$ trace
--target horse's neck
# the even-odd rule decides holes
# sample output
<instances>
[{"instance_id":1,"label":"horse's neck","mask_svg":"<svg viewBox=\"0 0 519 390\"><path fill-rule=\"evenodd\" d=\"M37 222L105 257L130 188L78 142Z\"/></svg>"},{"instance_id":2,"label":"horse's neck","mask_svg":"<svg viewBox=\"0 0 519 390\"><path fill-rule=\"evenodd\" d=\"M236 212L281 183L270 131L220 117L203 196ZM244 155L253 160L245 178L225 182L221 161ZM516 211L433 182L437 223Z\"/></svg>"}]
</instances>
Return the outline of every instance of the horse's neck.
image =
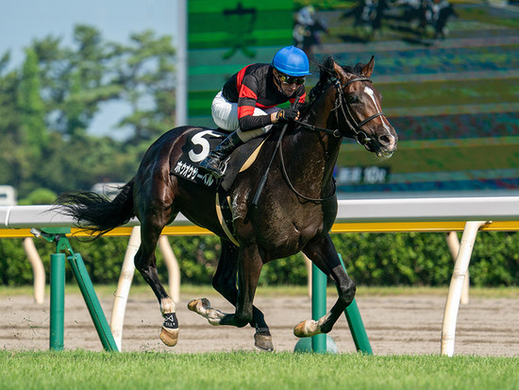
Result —
<instances>
[{"instance_id":1,"label":"horse's neck","mask_svg":"<svg viewBox=\"0 0 519 390\"><path fill-rule=\"evenodd\" d=\"M337 129L338 125L335 113L335 88L330 88L319 100L314 103L308 115L308 123L320 128ZM302 143L306 144L311 149L315 149L317 144L323 150L324 158L324 162L331 166L332 172L338 155L342 139L342 137L336 137L329 134L305 131L301 135Z\"/></svg>"},{"instance_id":2,"label":"horse's neck","mask_svg":"<svg viewBox=\"0 0 519 390\"><path fill-rule=\"evenodd\" d=\"M303 129L294 137L293 146L296 153L304 158L300 162L301 166L317 168L322 174L324 179L331 176L337 159L340 147L340 139L327 134L308 131L308 130Z\"/></svg>"},{"instance_id":3,"label":"horse's neck","mask_svg":"<svg viewBox=\"0 0 519 390\"><path fill-rule=\"evenodd\" d=\"M305 178L312 177L313 181L325 186L330 184L334 168L338 155L340 149L341 139L325 133L316 132L301 128L291 136L290 145L292 157L290 163L293 174L299 173L303 182ZM332 113L334 104L329 97L315 103L310 110L307 120L309 124L324 128L337 128L335 117Z\"/></svg>"},{"instance_id":4,"label":"horse's neck","mask_svg":"<svg viewBox=\"0 0 519 390\"><path fill-rule=\"evenodd\" d=\"M335 87L330 87L324 94L313 103L309 110L307 119L309 123L318 127L325 128L333 128L333 126L336 126L336 121L335 116L331 113L335 112Z\"/></svg>"}]
</instances>

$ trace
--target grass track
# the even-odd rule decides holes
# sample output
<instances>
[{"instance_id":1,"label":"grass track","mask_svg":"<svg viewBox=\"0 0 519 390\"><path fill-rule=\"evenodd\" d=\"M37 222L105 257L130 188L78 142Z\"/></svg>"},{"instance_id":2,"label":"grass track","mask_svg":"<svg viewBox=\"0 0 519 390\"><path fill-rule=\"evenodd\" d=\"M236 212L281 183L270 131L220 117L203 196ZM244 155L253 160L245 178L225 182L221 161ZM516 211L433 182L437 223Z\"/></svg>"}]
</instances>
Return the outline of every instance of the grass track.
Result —
<instances>
[{"instance_id":1,"label":"grass track","mask_svg":"<svg viewBox=\"0 0 519 390\"><path fill-rule=\"evenodd\" d=\"M353 354L326 355L281 353L277 354L253 353L171 354L163 353L129 353L115 354L79 351L47 352L20 352L0 351L0 389L69 389L73 388L90 389L145 389L150 388L195 389L353 389L357 390L368 389L471 389L517 389L519 378L518 366L519 358L459 357L450 358L430 355L420 356L386 356L382 357Z\"/></svg>"}]
</instances>

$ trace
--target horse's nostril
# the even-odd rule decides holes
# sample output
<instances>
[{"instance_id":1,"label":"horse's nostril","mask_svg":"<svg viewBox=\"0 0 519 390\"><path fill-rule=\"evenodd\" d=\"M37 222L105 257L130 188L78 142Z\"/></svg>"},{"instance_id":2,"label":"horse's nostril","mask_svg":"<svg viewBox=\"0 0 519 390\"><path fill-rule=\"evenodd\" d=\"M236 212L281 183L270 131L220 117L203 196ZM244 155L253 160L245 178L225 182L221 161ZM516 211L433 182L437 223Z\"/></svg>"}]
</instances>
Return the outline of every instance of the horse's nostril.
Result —
<instances>
[{"instance_id":1,"label":"horse's nostril","mask_svg":"<svg viewBox=\"0 0 519 390\"><path fill-rule=\"evenodd\" d=\"M384 145L388 145L390 143L390 139L389 136L385 135L383 135L379 137L379 142Z\"/></svg>"}]
</instances>

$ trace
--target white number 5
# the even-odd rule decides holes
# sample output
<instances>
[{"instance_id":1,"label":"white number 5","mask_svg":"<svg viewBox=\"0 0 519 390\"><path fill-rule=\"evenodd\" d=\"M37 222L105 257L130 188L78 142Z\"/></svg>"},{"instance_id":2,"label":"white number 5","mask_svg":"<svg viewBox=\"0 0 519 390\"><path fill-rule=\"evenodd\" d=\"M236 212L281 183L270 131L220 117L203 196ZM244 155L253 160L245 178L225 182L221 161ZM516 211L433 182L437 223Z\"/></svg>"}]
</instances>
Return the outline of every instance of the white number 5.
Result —
<instances>
[{"instance_id":1,"label":"white number 5","mask_svg":"<svg viewBox=\"0 0 519 390\"><path fill-rule=\"evenodd\" d=\"M189 151L188 155L191 160L196 163L201 161L206 158L210 151L210 145L208 140L203 137L207 135L212 135L218 137L221 135L211 130L205 130L207 131L202 131L193 136L191 140L194 145L200 145L202 148L201 152L195 153L193 149Z\"/></svg>"}]
</instances>

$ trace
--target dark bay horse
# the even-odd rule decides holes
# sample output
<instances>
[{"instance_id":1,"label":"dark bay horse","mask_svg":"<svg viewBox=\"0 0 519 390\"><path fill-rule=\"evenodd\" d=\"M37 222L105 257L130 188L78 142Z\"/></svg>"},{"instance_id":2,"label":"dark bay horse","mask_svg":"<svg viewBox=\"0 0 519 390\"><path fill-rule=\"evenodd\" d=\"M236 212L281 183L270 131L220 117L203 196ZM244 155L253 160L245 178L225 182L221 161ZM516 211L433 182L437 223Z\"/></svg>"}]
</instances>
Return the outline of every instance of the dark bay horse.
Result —
<instances>
[{"instance_id":1,"label":"dark bay horse","mask_svg":"<svg viewBox=\"0 0 519 390\"><path fill-rule=\"evenodd\" d=\"M374 88L370 79L374 65L373 56L368 64L358 64L354 67L342 67L329 58L321 65L320 80L310 93L310 103L301 109L301 121L289 123L286 133L276 126L264 143L255 162L245 171L238 174L227 194L231 200L233 225L236 244L230 241L219 222L215 206L215 190L170 174L185 147L188 135L201 128L186 126L170 130L153 143L144 156L137 173L112 201L90 192L78 191L61 194L56 203L63 205L62 211L74 217L80 226L99 236L137 216L141 224L141 245L135 257L135 265L156 295L164 320L160 339L170 347L177 343L179 328L173 300L169 297L159 279L156 266L155 249L161 232L180 212L194 223L210 230L221 238L222 246L221 256L213 281L213 287L235 306L235 312L227 314L213 308L205 297L191 301L187 307L206 318L212 325L255 326L255 345L262 350L273 350L272 338L262 312L252 304L262 266L270 261L302 252L336 283L339 297L329 312L318 320L305 320L295 327L294 334L301 338L329 332L355 295L355 284L343 269L329 234L337 212L337 202L333 172L343 137L354 138L369 151L383 158L390 157L397 148L397 134L381 110L381 96ZM272 165L257 206L253 208L252 203L262 177L273 155Z\"/></svg>"}]
</instances>

